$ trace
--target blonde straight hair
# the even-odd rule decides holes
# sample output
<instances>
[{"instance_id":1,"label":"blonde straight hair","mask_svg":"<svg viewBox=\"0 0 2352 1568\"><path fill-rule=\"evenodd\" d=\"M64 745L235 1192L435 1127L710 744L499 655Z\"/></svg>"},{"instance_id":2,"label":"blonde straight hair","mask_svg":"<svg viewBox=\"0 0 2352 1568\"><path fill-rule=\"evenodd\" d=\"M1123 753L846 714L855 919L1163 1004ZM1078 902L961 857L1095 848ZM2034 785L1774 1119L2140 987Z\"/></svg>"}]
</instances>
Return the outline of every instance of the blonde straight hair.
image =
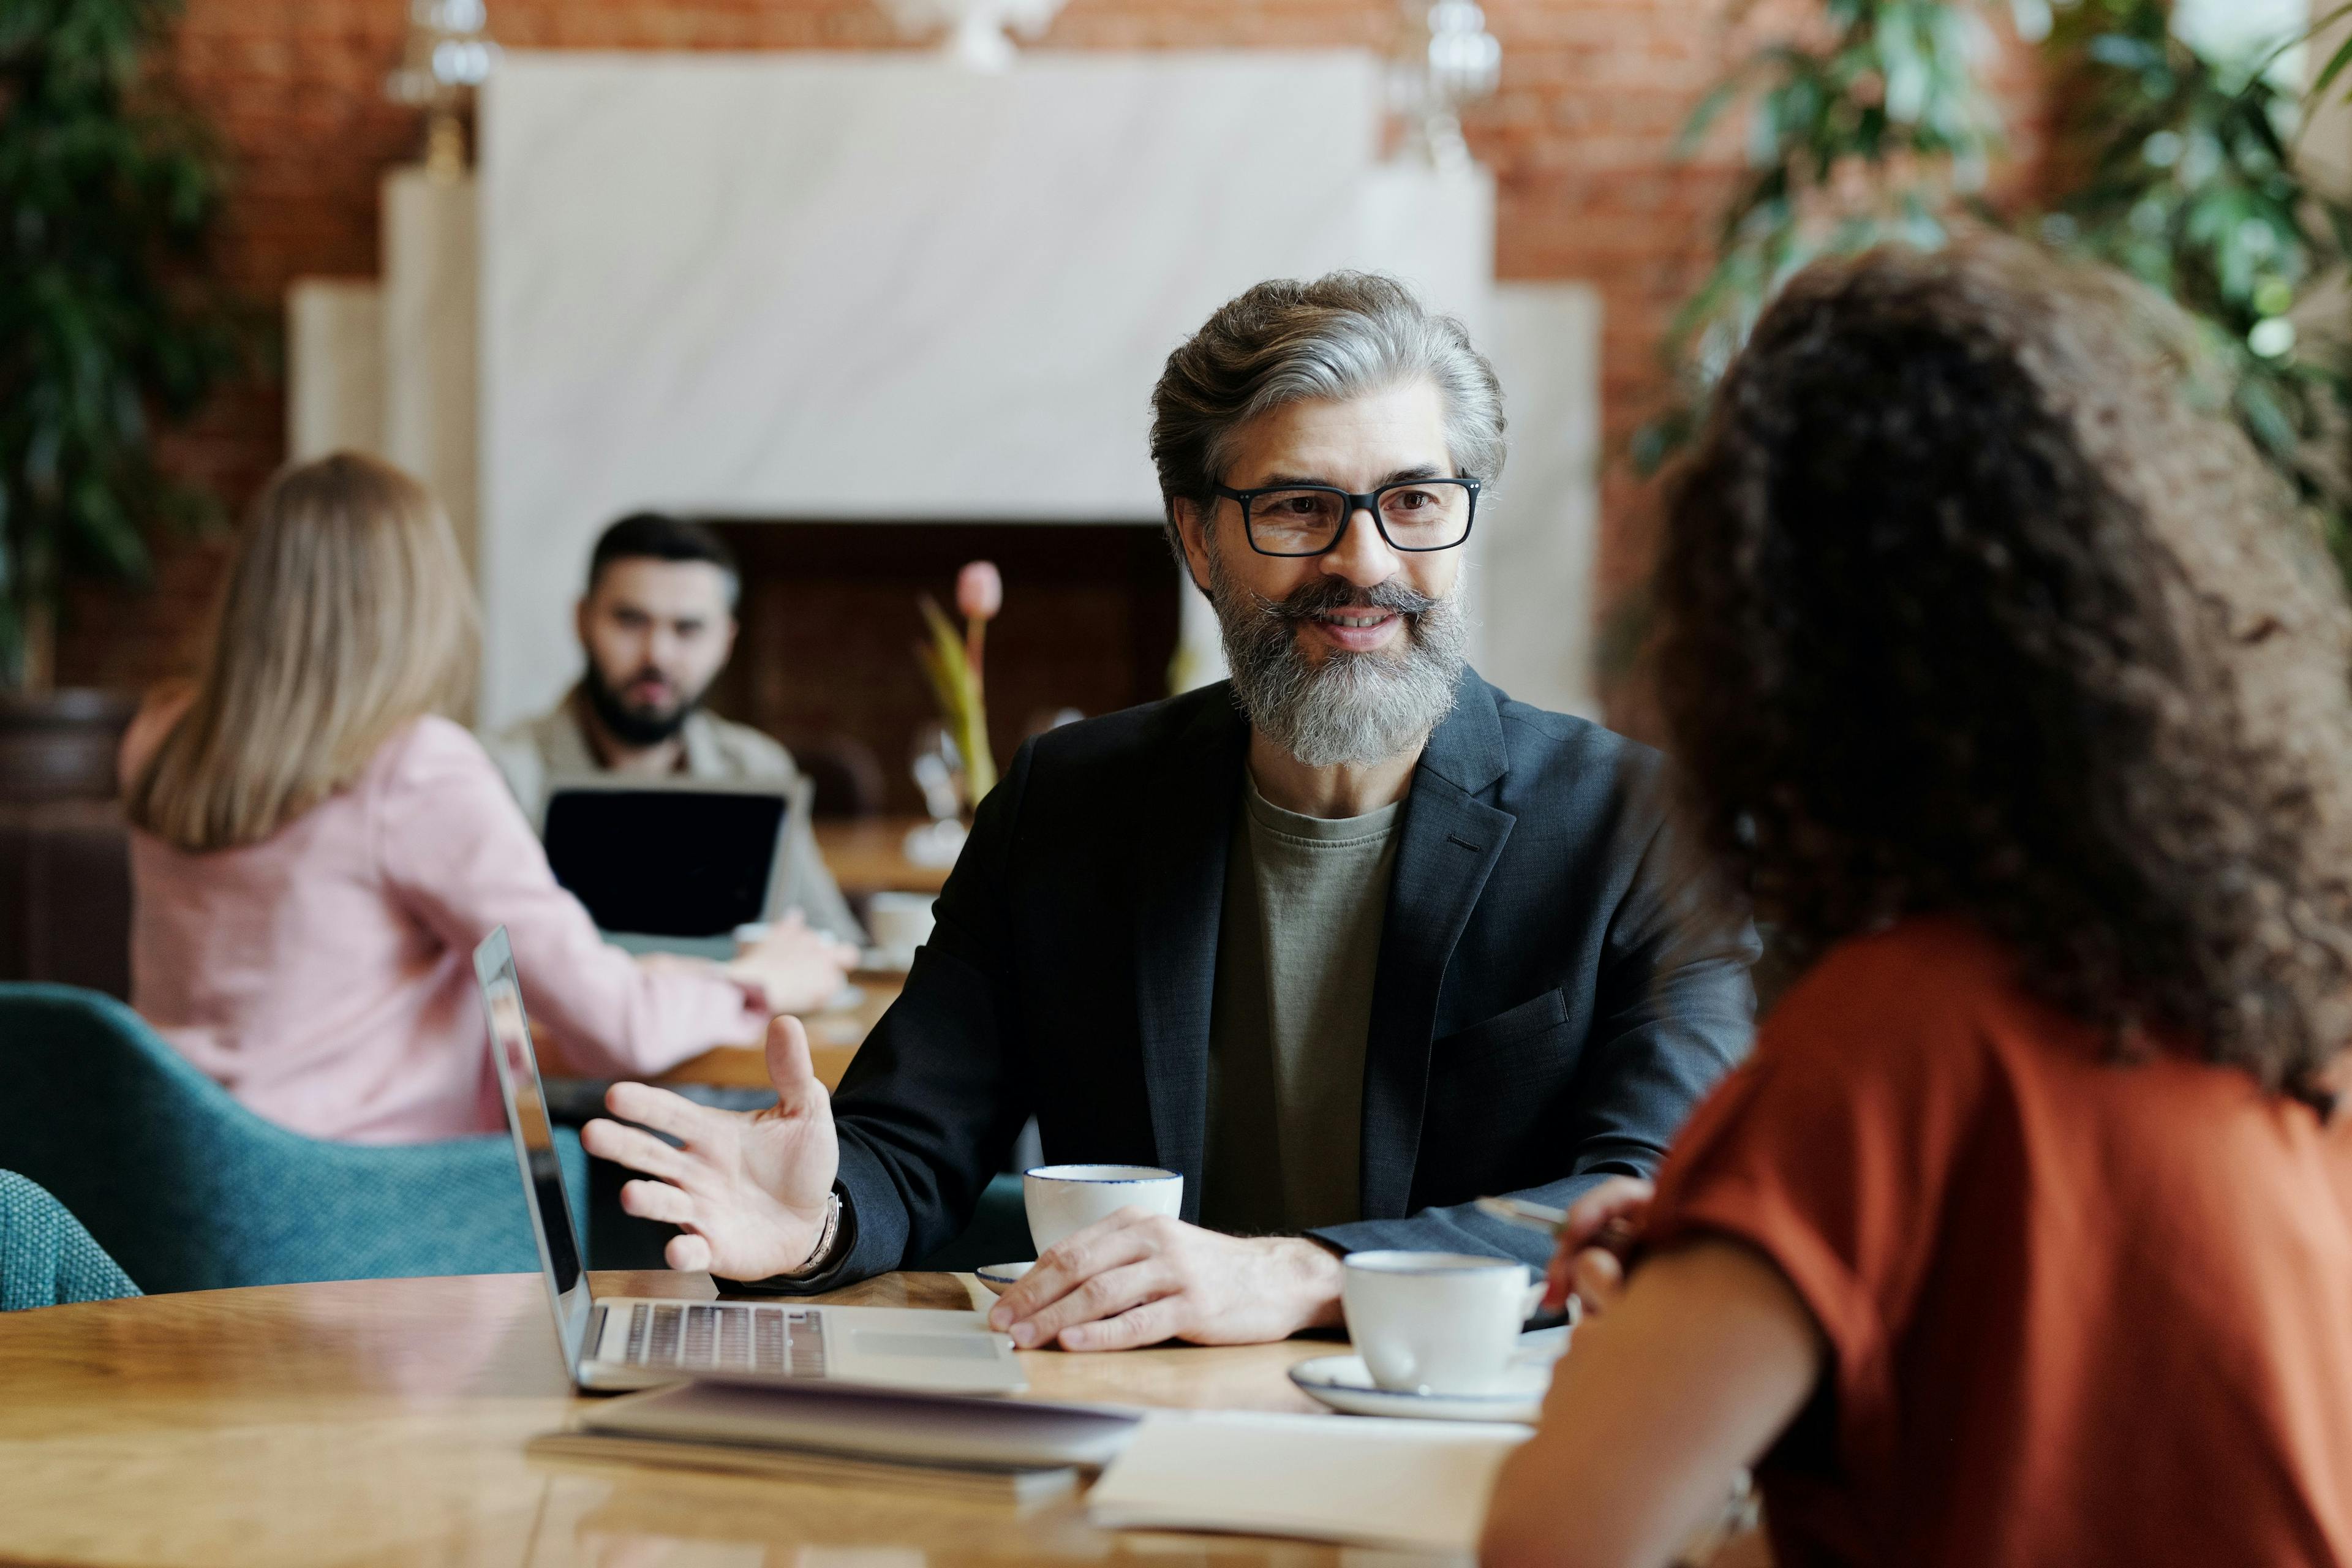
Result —
<instances>
[{"instance_id":1,"label":"blonde straight hair","mask_svg":"<svg viewBox=\"0 0 2352 1568\"><path fill-rule=\"evenodd\" d=\"M446 515L425 489L402 470L363 455L342 452L280 471L260 495L238 544L217 613L208 668L190 706L131 784L129 819L179 848L202 852L258 842L358 777L383 744L401 727L429 712L461 718L470 705L480 635L474 596Z\"/></svg>"}]
</instances>

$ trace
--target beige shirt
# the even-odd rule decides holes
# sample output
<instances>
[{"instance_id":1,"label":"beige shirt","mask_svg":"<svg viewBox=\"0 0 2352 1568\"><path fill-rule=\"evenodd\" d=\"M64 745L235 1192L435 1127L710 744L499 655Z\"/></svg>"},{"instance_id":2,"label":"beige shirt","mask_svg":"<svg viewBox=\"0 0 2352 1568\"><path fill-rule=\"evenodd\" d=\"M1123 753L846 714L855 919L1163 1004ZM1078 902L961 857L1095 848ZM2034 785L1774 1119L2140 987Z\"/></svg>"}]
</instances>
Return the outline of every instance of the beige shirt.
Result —
<instances>
[{"instance_id":1,"label":"beige shirt","mask_svg":"<svg viewBox=\"0 0 2352 1568\"><path fill-rule=\"evenodd\" d=\"M595 754L580 716L581 693L576 687L551 710L483 741L534 829L543 831L547 799L569 781L610 777ZM763 732L698 709L679 731L683 752L680 777L713 784L751 784L790 792L802 778L787 749ZM778 884L770 903L776 912L798 907L811 926L862 946L866 938L818 851L805 812L795 813Z\"/></svg>"},{"instance_id":2,"label":"beige shirt","mask_svg":"<svg viewBox=\"0 0 2352 1568\"><path fill-rule=\"evenodd\" d=\"M1265 801L1246 775L1231 849L1220 934L1211 1027L1210 1124L1201 1213L1205 1226L1238 1234L1284 1234L1360 1218L1360 1119L1369 1025L1402 802L1352 819L1322 819L1292 813Z\"/></svg>"}]
</instances>

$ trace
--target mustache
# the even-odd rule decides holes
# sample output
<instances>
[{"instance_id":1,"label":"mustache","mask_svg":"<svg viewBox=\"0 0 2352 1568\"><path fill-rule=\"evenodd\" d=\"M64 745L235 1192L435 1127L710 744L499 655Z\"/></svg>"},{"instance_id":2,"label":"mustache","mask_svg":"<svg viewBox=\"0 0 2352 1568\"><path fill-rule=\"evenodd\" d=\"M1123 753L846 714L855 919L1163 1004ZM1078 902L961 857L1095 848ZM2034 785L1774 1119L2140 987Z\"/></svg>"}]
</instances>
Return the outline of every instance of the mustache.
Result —
<instances>
[{"instance_id":1,"label":"mustache","mask_svg":"<svg viewBox=\"0 0 2352 1568\"><path fill-rule=\"evenodd\" d=\"M1335 577L1323 577L1304 584L1278 601L1256 595L1259 607L1265 614L1285 621L1303 620L1323 614L1349 609L1378 609L1417 616L1439 606L1444 602L1393 578L1366 589Z\"/></svg>"}]
</instances>

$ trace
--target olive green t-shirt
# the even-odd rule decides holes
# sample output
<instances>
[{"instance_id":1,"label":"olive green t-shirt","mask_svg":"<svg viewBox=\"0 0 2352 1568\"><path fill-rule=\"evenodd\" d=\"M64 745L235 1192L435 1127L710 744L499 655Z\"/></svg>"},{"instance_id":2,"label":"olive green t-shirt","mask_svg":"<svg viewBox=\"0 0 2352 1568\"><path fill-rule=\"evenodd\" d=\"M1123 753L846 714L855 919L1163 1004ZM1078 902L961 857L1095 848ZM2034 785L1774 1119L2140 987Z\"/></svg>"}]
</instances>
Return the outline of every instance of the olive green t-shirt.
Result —
<instances>
[{"instance_id":1,"label":"olive green t-shirt","mask_svg":"<svg viewBox=\"0 0 2352 1568\"><path fill-rule=\"evenodd\" d=\"M1360 1217L1360 1121L1367 1039L1401 802L1363 816L1338 820L1300 816L1267 803L1245 773L1231 847L1219 939L1212 1017L1209 1122L1201 1215L1204 1226L1235 1234L1274 1234L1349 1222Z\"/></svg>"}]
</instances>

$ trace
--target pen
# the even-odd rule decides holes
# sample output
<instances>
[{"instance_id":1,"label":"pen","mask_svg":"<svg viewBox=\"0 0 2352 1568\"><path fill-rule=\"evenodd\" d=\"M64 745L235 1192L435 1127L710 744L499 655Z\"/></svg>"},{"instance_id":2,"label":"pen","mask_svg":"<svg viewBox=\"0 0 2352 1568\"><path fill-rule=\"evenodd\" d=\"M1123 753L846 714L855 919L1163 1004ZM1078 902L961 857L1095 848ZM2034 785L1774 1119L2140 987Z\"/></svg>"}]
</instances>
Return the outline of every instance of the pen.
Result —
<instances>
[{"instance_id":1,"label":"pen","mask_svg":"<svg viewBox=\"0 0 2352 1568\"><path fill-rule=\"evenodd\" d=\"M1513 1197L1481 1196L1475 1200L1475 1206L1489 1216L1528 1227L1542 1230L1557 1238L1567 1223L1568 1210ZM1636 1226L1620 1215L1604 1223L1586 1243L1621 1255L1630 1247L1637 1233Z\"/></svg>"}]
</instances>

